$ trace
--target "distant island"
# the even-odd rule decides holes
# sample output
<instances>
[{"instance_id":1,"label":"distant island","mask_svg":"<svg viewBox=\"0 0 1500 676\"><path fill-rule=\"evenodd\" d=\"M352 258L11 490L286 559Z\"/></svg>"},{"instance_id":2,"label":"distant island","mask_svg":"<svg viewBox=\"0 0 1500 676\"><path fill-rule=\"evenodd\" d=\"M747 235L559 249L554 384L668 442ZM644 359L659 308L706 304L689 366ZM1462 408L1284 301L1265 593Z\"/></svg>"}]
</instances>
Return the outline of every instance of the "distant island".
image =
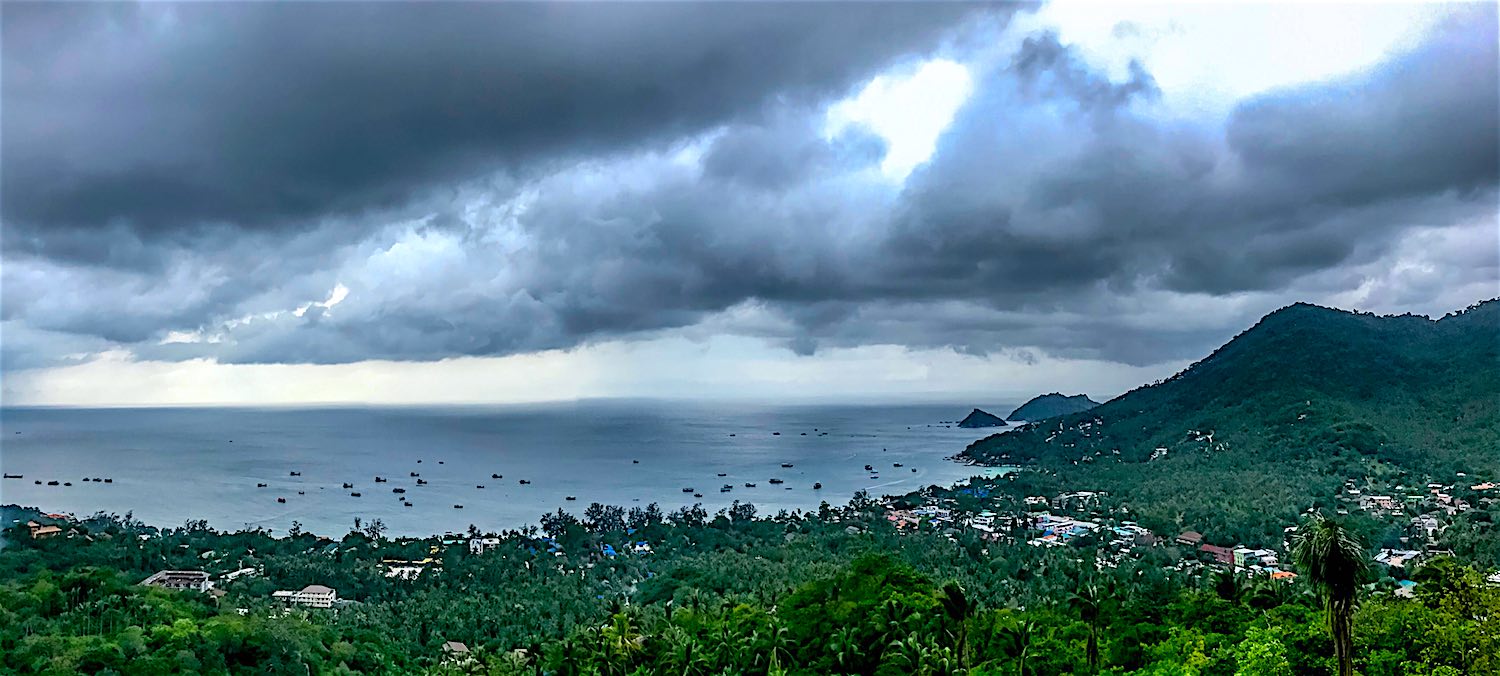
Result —
<instances>
[{"instance_id":1,"label":"distant island","mask_svg":"<svg viewBox=\"0 0 1500 676\"><path fill-rule=\"evenodd\" d=\"M1032 422L1069 414L1078 413L1095 407L1100 404L1092 400L1085 394L1069 396L1054 392L1035 397L1013 411L1006 419L1013 422L1018 421Z\"/></svg>"},{"instance_id":2,"label":"distant island","mask_svg":"<svg viewBox=\"0 0 1500 676\"><path fill-rule=\"evenodd\" d=\"M992 414L976 408L971 411L963 420L959 422L958 426L962 428L973 428L1002 427L1007 426L1005 420Z\"/></svg>"}]
</instances>

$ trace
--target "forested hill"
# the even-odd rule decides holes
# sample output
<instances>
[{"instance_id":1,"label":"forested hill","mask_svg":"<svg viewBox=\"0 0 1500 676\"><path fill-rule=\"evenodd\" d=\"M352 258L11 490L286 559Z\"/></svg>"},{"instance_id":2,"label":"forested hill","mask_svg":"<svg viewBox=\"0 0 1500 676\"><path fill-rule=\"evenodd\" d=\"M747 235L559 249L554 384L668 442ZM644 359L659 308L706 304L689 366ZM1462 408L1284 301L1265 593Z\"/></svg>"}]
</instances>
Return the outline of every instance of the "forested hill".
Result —
<instances>
[{"instance_id":1,"label":"forested hill","mask_svg":"<svg viewBox=\"0 0 1500 676\"><path fill-rule=\"evenodd\" d=\"M1007 417L1007 421L1040 421L1071 413L1077 413L1091 409L1099 405L1085 394L1068 396L1053 392L1035 397L1016 409Z\"/></svg>"},{"instance_id":2,"label":"forested hill","mask_svg":"<svg viewBox=\"0 0 1500 676\"><path fill-rule=\"evenodd\" d=\"M1435 321L1421 316L1374 316L1298 303L1274 312L1208 356L1168 380L1141 387L1089 411L1064 416L975 442L963 454L982 462L1040 462L1102 490L1114 489L1161 517L1190 522L1215 508L1175 494L1213 490L1216 506L1302 510L1335 491L1345 479L1392 471L1452 478L1458 472L1496 475L1500 462L1500 301L1490 300Z\"/></svg>"}]
</instances>

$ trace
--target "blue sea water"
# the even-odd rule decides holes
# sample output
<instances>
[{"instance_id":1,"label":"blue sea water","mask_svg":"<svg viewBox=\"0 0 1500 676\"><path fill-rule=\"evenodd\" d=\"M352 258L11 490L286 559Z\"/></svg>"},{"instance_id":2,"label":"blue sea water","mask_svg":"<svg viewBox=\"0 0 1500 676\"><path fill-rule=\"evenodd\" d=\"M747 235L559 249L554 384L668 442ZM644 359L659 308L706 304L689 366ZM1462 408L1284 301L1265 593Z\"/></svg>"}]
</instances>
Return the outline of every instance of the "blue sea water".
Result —
<instances>
[{"instance_id":1,"label":"blue sea water","mask_svg":"<svg viewBox=\"0 0 1500 676\"><path fill-rule=\"evenodd\" d=\"M666 511L697 502L712 512L738 500L755 504L761 512L816 509L822 500L841 505L861 488L875 495L905 493L930 484L946 485L988 471L946 459L994 430L967 430L944 424L965 416L972 404L767 406L610 400L506 407L228 408L86 409L8 408L0 410L0 470L25 477L0 481L0 501L83 515L100 510L133 515L151 525L176 526L189 519L205 519L216 528L266 527L283 534L294 520L313 533L337 536L349 531L355 518L384 520L393 535L428 535L476 526L489 531L535 524L541 514L561 507L579 515L591 501L634 507L656 502ZM85 482L83 478L112 477L113 483ZM73 483L72 487L45 485L48 480ZM394 488L404 488L407 508ZM429 483L418 487L413 471ZM681 491L693 487L703 498Z\"/></svg>"}]
</instances>

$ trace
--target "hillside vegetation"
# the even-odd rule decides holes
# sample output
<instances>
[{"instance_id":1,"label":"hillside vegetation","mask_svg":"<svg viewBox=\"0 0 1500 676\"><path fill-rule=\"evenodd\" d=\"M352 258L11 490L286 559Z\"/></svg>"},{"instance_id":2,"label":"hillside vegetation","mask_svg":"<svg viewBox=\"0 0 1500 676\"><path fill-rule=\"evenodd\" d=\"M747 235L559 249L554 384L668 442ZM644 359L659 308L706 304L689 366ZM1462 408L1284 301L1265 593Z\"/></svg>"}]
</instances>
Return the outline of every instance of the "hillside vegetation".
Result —
<instances>
[{"instance_id":1,"label":"hillside vegetation","mask_svg":"<svg viewBox=\"0 0 1500 676\"><path fill-rule=\"evenodd\" d=\"M1211 536L1272 544L1280 541L1280 530L1312 506L1327 507L1346 480L1365 481L1409 475L1412 482L1471 474L1494 476L1500 464L1500 301L1487 301L1437 320L1411 315L1381 317L1297 303L1273 313L1208 356L1170 379L1139 388L1089 411L1064 416L974 442L963 454L982 463L1035 463L1044 471L1022 482L1044 484L1036 487L1104 490L1128 502L1144 524L1156 529L1193 528Z\"/></svg>"}]
</instances>

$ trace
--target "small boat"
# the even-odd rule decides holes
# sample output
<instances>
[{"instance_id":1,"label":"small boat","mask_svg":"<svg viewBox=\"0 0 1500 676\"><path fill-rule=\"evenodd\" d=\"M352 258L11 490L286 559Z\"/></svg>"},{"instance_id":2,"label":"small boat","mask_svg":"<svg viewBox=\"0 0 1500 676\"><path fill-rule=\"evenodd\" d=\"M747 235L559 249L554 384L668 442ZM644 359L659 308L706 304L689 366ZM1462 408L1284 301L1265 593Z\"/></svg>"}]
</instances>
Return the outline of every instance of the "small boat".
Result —
<instances>
[{"instance_id":1,"label":"small boat","mask_svg":"<svg viewBox=\"0 0 1500 676\"><path fill-rule=\"evenodd\" d=\"M476 489L483 489L486 487L483 485L476 485Z\"/></svg>"},{"instance_id":2,"label":"small boat","mask_svg":"<svg viewBox=\"0 0 1500 676\"><path fill-rule=\"evenodd\" d=\"M893 463L893 467L899 468L904 466L903 465L903 464L898 462L899 463Z\"/></svg>"},{"instance_id":3,"label":"small boat","mask_svg":"<svg viewBox=\"0 0 1500 676\"><path fill-rule=\"evenodd\" d=\"M113 482L112 478L105 478L104 481L104 483L111 483Z\"/></svg>"},{"instance_id":4,"label":"small boat","mask_svg":"<svg viewBox=\"0 0 1500 676\"><path fill-rule=\"evenodd\" d=\"M632 459L632 464L639 464L639 460L637 459L633 460Z\"/></svg>"},{"instance_id":5,"label":"small boat","mask_svg":"<svg viewBox=\"0 0 1500 676\"><path fill-rule=\"evenodd\" d=\"M576 496L567 496L566 495L565 500L571 501L575 501L577 500Z\"/></svg>"},{"instance_id":6,"label":"small boat","mask_svg":"<svg viewBox=\"0 0 1500 676\"><path fill-rule=\"evenodd\" d=\"M866 471L870 471L873 470L873 466L871 464L867 464L863 466Z\"/></svg>"},{"instance_id":7,"label":"small boat","mask_svg":"<svg viewBox=\"0 0 1500 676\"><path fill-rule=\"evenodd\" d=\"M301 476L301 472L295 471L291 471L290 473L289 471L289 476Z\"/></svg>"},{"instance_id":8,"label":"small boat","mask_svg":"<svg viewBox=\"0 0 1500 676\"><path fill-rule=\"evenodd\" d=\"M286 503L286 499L284 497L280 497L276 499L278 503L284 504Z\"/></svg>"},{"instance_id":9,"label":"small boat","mask_svg":"<svg viewBox=\"0 0 1500 676\"><path fill-rule=\"evenodd\" d=\"M305 491L298 491L297 494L300 495L305 495Z\"/></svg>"},{"instance_id":10,"label":"small boat","mask_svg":"<svg viewBox=\"0 0 1500 676\"><path fill-rule=\"evenodd\" d=\"M751 482L747 482L743 485L748 488L752 488L756 487L756 484Z\"/></svg>"},{"instance_id":11,"label":"small boat","mask_svg":"<svg viewBox=\"0 0 1500 676\"><path fill-rule=\"evenodd\" d=\"M735 437L736 435L735 433L731 433L727 436L731 437Z\"/></svg>"},{"instance_id":12,"label":"small boat","mask_svg":"<svg viewBox=\"0 0 1500 676\"><path fill-rule=\"evenodd\" d=\"M801 436L807 436L807 433L805 432L800 433Z\"/></svg>"},{"instance_id":13,"label":"small boat","mask_svg":"<svg viewBox=\"0 0 1500 676\"><path fill-rule=\"evenodd\" d=\"M352 497L362 497L362 494L358 492L353 492L349 494Z\"/></svg>"},{"instance_id":14,"label":"small boat","mask_svg":"<svg viewBox=\"0 0 1500 676\"><path fill-rule=\"evenodd\" d=\"M791 468L794 466L793 463L781 463L781 467L786 468Z\"/></svg>"},{"instance_id":15,"label":"small boat","mask_svg":"<svg viewBox=\"0 0 1500 676\"><path fill-rule=\"evenodd\" d=\"M42 484L42 481L38 480L35 480L33 484L40 485Z\"/></svg>"},{"instance_id":16,"label":"small boat","mask_svg":"<svg viewBox=\"0 0 1500 676\"><path fill-rule=\"evenodd\" d=\"M422 479L418 479L416 483L417 486L420 486L427 485L427 481Z\"/></svg>"},{"instance_id":17,"label":"small boat","mask_svg":"<svg viewBox=\"0 0 1500 676\"><path fill-rule=\"evenodd\" d=\"M726 485L721 486L720 491L722 493L727 493L732 491L732 486L728 484L724 484Z\"/></svg>"},{"instance_id":18,"label":"small boat","mask_svg":"<svg viewBox=\"0 0 1500 676\"><path fill-rule=\"evenodd\" d=\"M916 471L917 473L917 468L911 468L911 472L915 473Z\"/></svg>"},{"instance_id":19,"label":"small boat","mask_svg":"<svg viewBox=\"0 0 1500 676\"><path fill-rule=\"evenodd\" d=\"M88 477L83 477L81 480L81 482L85 482L85 483L90 481L90 478Z\"/></svg>"},{"instance_id":20,"label":"small boat","mask_svg":"<svg viewBox=\"0 0 1500 676\"><path fill-rule=\"evenodd\" d=\"M423 461L420 459L419 458L416 462L419 464L421 464Z\"/></svg>"},{"instance_id":21,"label":"small boat","mask_svg":"<svg viewBox=\"0 0 1500 676\"><path fill-rule=\"evenodd\" d=\"M64 481L63 486L67 487L71 487L73 484L70 482L65 482Z\"/></svg>"},{"instance_id":22,"label":"small boat","mask_svg":"<svg viewBox=\"0 0 1500 676\"><path fill-rule=\"evenodd\" d=\"M406 491L406 489L397 487L399 488L393 488L392 492L396 494L404 494Z\"/></svg>"},{"instance_id":23,"label":"small boat","mask_svg":"<svg viewBox=\"0 0 1500 676\"><path fill-rule=\"evenodd\" d=\"M456 509L463 509L463 505L459 504L456 504L452 506Z\"/></svg>"},{"instance_id":24,"label":"small boat","mask_svg":"<svg viewBox=\"0 0 1500 676\"><path fill-rule=\"evenodd\" d=\"M769 480L769 483L775 485L783 484L784 482L783 480L775 478Z\"/></svg>"},{"instance_id":25,"label":"small boat","mask_svg":"<svg viewBox=\"0 0 1500 676\"><path fill-rule=\"evenodd\" d=\"M3 475L4 479L20 479L24 478L23 475L17 474L7 474L9 473Z\"/></svg>"},{"instance_id":26,"label":"small boat","mask_svg":"<svg viewBox=\"0 0 1500 676\"><path fill-rule=\"evenodd\" d=\"M351 483L343 483L341 488L348 489L353 488L353 484Z\"/></svg>"},{"instance_id":27,"label":"small boat","mask_svg":"<svg viewBox=\"0 0 1500 676\"><path fill-rule=\"evenodd\" d=\"M773 436L780 436L781 434L779 431L777 432L772 432Z\"/></svg>"},{"instance_id":28,"label":"small boat","mask_svg":"<svg viewBox=\"0 0 1500 676\"><path fill-rule=\"evenodd\" d=\"M690 493L694 492L694 488L690 487L683 487L682 492L686 493Z\"/></svg>"},{"instance_id":29,"label":"small boat","mask_svg":"<svg viewBox=\"0 0 1500 676\"><path fill-rule=\"evenodd\" d=\"M692 495L696 498L701 498L704 496L700 493L695 493Z\"/></svg>"},{"instance_id":30,"label":"small boat","mask_svg":"<svg viewBox=\"0 0 1500 676\"><path fill-rule=\"evenodd\" d=\"M405 507L411 507L413 506L412 503L408 502L404 502L403 505Z\"/></svg>"},{"instance_id":31,"label":"small boat","mask_svg":"<svg viewBox=\"0 0 1500 676\"><path fill-rule=\"evenodd\" d=\"M819 482L814 483L814 484L812 488L815 490L819 490L822 488L822 484Z\"/></svg>"},{"instance_id":32,"label":"small boat","mask_svg":"<svg viewBox=\"0 0 1500 676\"><path fill-rule=\"evenodd\" d=\"M528 480L522 479L517 482L521 485L528 485L532 483Z\"/></svg>"},{"instance_id":33,"label":"small boat","mask_svg":"<svg viewBox=\"0 0 1500 676\"><path fill-rule=\"evenodd\" d=\"M410 472L410 477L419 477L422 476L418 473L414 472Z\"/></svg>"},{"instance_id":34,"label":"small boat","mask_svg":"<svg viewBox=\"0 0 1500 676\"><path fill-rule=\"evenodd\" d=\"M101 482L105 481L102 478L96 477L91 480L94 482Z\"/></svg>"},{"instance_id":35,"label":"small boat","mask_svg":"<svg viewBox=\"0 0 1500 676\"><path fill-rule=\"evenodd\" d=\"M257 488L263 488L268 487L268 484L264 483L257 483Z\"/></svg>"},{"instance_id":36,"label":"small boat","mask_svg":"<svg viewBox=\"0 0 1500 676\"><path fill-rule=\"evenodd\" d=\"M376 483L388 482L387 481L387 479L377 476L373 478Z\"/></svg>"},{"instance_id":37,"label":"small boat","mask_svg":"<svg viewBox=\"0 0 1500 676\"><path fill-rule=\"evenodd\" d=\"M719 477L723 477L727 476L727 473L718 473L717 476Z\"/></svg>"},{"instance_id":38,"label":"small boat","mask_svg":"<svg viewBox=\"0 0 1500 676\"><path fill-rule=\"evenodd\" d=\"M442 460L438 461L438 464L445 464L444 461L440 461Z\"/></svg>"},{"instance_id":39,"label":"small boat","mask_svg":"<svg viewBox=\"0 0 1500 676\"><path fill-rule=\"evenodd\" d=\"M492 473L491 478L494 479L499 479L503 478L503 476L497 473Z\"/></svg>"}]
</instances>

